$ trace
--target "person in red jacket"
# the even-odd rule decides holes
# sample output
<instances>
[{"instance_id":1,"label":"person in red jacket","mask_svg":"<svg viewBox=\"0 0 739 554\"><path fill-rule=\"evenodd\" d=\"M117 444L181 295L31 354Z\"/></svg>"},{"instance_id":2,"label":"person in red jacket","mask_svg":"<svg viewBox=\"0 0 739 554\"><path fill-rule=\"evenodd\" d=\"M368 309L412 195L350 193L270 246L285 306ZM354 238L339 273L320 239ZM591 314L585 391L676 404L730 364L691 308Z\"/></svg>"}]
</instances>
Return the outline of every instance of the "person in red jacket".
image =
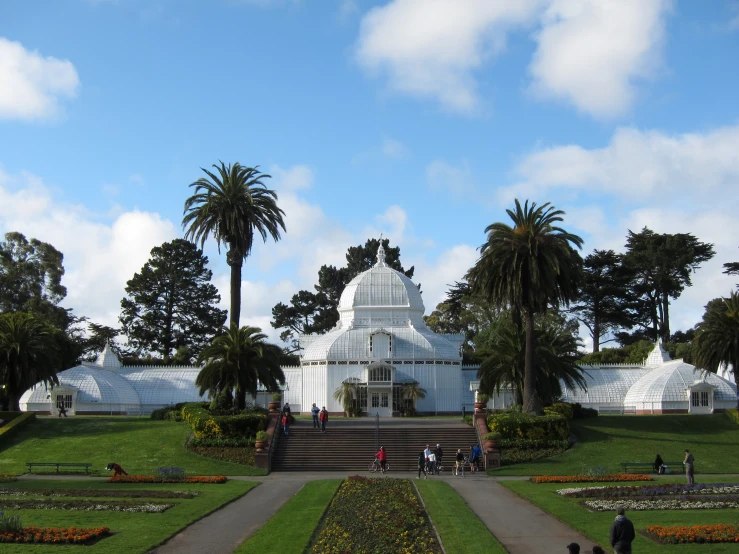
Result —
<instances>
[{"instance_id":1,"label":"person in red jacket","mask_svg":"<svg viewBox=\"0 0 739 554\"><path fill-rule=\"evenodd\" d=\"M116 477L120 475L128 475L127 473L119 464L115 463L110 463L105 469L109 471L113 470L114 472L114 477Z\"/></svg>"},{"instance_id":2,"label":"person in red jacket","mask_svg":"<svg viewBox=\"0 0 739 554\"><path fill-rule=\"evenodd\" d=\"M386 452L384 446L380 448L380 451L375 454L375 457L380 461L381 471L384 474L386 470L386 463L387 459Z\"/></svg>"},{"instance_id":3,"label":"person in red jacket","mask_svg":"<svg viewBox=\"0 0 739 554\"><path fill-rule=\"evenodd\" d=\"M321 424L321 431L325 433L326 431L326 423L328 420L328 413L325 407L326 406L324 406L319 414L319 420Z\"/></svg>"}]
</instances>

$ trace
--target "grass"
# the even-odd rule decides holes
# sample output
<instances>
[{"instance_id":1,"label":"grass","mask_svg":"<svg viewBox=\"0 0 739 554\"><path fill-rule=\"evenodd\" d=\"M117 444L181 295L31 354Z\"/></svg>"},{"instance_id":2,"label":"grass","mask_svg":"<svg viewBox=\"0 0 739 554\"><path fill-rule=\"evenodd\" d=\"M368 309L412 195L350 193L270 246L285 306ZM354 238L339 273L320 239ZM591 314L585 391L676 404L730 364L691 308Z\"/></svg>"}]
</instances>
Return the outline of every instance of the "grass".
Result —
<instances>
[{"instance_id":1,"label":"grass","mask_svg":"<svg viewBox=\"0 0 739 554\"><path fill-rule=\"evenodd\" d=\"M270 552L278 552L282 554L302 554L309 545L315 530L343 479L333 479L309 482L276 514L262 527L236 550L234 554L242 554Z\"/></svg>"},{"instance_id":2,"label":"grass","mask_svg":"<svg viewBox=\"0 0 739 554\"><path fill-rule=\"evenodd\" d=\"M507 552L482 522L448 483L442 481L428 480L415 482L426 506L427 511L440 536L443 547L447 554L464 554L470 552L483 552L495 554L503 554Z\"/></svg>"},{"instance_id":3,"label":"grass","mask_svg":"<svg viewBox=\"0 0 739 554\"><path fill-rule=\"evenodd\" d=\"M581 473L585 467L600 467L613 472L620 471L620 462L652 462L658 452L665 461L683 461L685 447L694 453L696 474L719 473L739 473L739 427L724 414L708 415L615 416L607 416L571 421L571 428L578 442L570 449L560 455L532 462L513 465L490 471L490 475L564 475ZM673 472L682 472L682 466L671 468Z\"/></svg>"},{"instance_id":4,"label":"grass","mask_svg":"<svg viewBox=\"0 0 739 554\"><path fill-rule=\"evenodd\" d=\"M248 481L232 481L219 485L162 484L111 484L95 480L22 480L4 485L28 490L49 488L70 489L114 489L183 490L198 491L196 498L173 500L177 505L161 514L49 510L17 510L8 515L20 515L23 526L56 527L67 527L72 526L88 528L109 526L113 535L91 546L57 545L23 545L3 544L0 548L4 554L55 553L73 550L78 552L82 550L95 554L144 553L160 544L189 524L201 518L227 503L243 495L259 483Z\"/></svg>"},{"instance_id":5,"label":"grass","mask_svg":"<svg viewBox=\"0 0 739 554\"><path fill-rule=\"evenodd\" d=\"M93 464L92 469L97 474L109 474L103 470L111 462L117 462L130 474L150 474L158 467L174 466L184 468L189 475L266 475L265 470L250 466L206 458L187 451L184 444L191 431L187 424L173 421L157 421L146 417L94 416L76 416L72 418L39 418L11 436L0 441L0 473L22 474L27 471L25 462L88 462Z\"/></svg>"},{"instance_id":6,"label":"grass","mask_svg":"<svg viewBox=\"0 0 739 554\"><path fill-rule=\"evenodd\" d=\"M535 484L528 481L501 481L500 483L533 503L591 539L594 544L600 544L608 552L610 527L616 514L609 512L592 512L580 505L579 500L559 496L554 492L558 489L579 486L588 486L588 484ZM668 554L674 552L685 554L707 553L716 554L739 554L739 544L719 544L701 545L697 544L677 545L661 545L640 534L648 525L701 525L721 523L736 523L736 510L720 510L650 511L627 512L627 516L634 524L637 534L633 547L634 551L643 554ZM705 478L702 482L727 481L719 477ZM659 482L685 482L680 479L670 479ZM606 485L623 485L623 483L602 483Z\"/></svg>"}]
</instances>

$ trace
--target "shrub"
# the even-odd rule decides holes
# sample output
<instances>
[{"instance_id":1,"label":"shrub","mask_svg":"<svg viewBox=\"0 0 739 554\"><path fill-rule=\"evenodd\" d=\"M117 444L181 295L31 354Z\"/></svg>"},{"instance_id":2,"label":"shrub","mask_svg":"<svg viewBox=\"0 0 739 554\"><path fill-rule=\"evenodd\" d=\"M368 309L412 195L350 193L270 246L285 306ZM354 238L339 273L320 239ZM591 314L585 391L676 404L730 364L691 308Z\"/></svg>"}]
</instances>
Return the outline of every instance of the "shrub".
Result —
<instances>
[{"instance_id":1,"label":"shrub","mask_svg":"<svg viewBox=\"0 0 739 554\"><path fill-rule=\"evenodd\" d=\"M271 396L273 402L277 402L281 401L282 397L282 394L279 392L273 392Z\"/></svg>"},{"instance_id":2,"label":"shrub","mask_svg":"<svg viewBox=\"0 0 739 554\"><path fill-rule=\"evenodd\" d=\"M198 402L184 405L182 411L182 417L192 428L196 438L211 438L241 436L253 436L260 427L266 427L268 416L261 410L253 410L237 415L226 415L214 416Z\"/></svg>"},{"instance_id":3,"label":"shrub","mask_svg":"<svg viewBox=\"0 0 739 554\"><path fill-rule=\"evenodd\" d=\"M565 440L569 438L570 431L568 421L564 416L556 415L535 416L527 413L509 411L490 415L487 419L489 428L500 433L504 439L521 439L542 440L546 439L553 440ZM541 429L541 431L531 431L534 429Z\"/></svg>"},{"instance_id":4,"label":"shrub","mask_svg":"<svg viewBox=\"0 0 739 554\"><path fill-rule=\"evenodd\" d=\"M201 438L194 438L187 443L188 448L205 447L216 447L239 448L254 446L254 438L237 436L238 437L223 437Z\"/></svg>"},{"instance_id":5,"label":"shrub","mask_svg":"<svg viewBox=\"0 0 739 554\"><path fill-rule=\"evenodd\" d=\"M561 415L567 419L570 420L574 418L574 409L573 404L569 403L559 402L561 403L555 403L550 406L544 408L544 413L547 415Z\"/></svg>"},{"instance_id":6,"label":"shrub","mask_svg":"<svg viewBox=\"0 0 739 554\"><path fill-rule=\"evenodd\" d=\"M17 515L13 516L5 515L4 512L0 512L0 534L7 533L15 534L20 531L23 527L20 520L20 516Z\"/></svg>"},{"instance_id":7,"label":"shrub","mask_svg":"<svg viewBox=\"0 0 739 554\"><path fill-rule=\"evenodd\" d=\"M489 400L489 395L482 393L478 393L477 398L477 402L484 403L486 404Z\"/></svg>"},{"instance_id":8,"label":"shrub","mask_svg":"<svg viewBox=\"0 0 739 554\"><path fill-rule=\"evenodd\" d=\"M483 440L497 441L502 439L502 434L499 432L494 431L488 433L484 435Z\"/></svg>"},{"instance_id":9,"label":"shrub","mask_svg":"<svg viewBox=\"0 0 739 554\"><path fill-rule=\"evenodd\" d=\"M155 420L182 421L181 409L179 409L174 406L168 406L163 408L157 409L152 412L150 418Z\"/></svg>"},{"instance_id":10,"label":"shrub","mask_svg":"<svg viewBox=\"0 0 739 554\"><path fill-rule=\"evenodd\" d=\"M267 441L268 439L268 435L266 431L261 430L256 433L256 440L259 441Z\"/></svg>"},{"instance_id":11,"label":"shrub","mask_svg":"<svg viewBox=\"0 0 739 554\"><path fill-rule=\"evenodd\" d=\"M573 409L573 415L574 419L580 419L598 416L598 412L596 409L588 408L583 408L580 403L576 403L572 405Z\"/></svg>"}]
</instances>

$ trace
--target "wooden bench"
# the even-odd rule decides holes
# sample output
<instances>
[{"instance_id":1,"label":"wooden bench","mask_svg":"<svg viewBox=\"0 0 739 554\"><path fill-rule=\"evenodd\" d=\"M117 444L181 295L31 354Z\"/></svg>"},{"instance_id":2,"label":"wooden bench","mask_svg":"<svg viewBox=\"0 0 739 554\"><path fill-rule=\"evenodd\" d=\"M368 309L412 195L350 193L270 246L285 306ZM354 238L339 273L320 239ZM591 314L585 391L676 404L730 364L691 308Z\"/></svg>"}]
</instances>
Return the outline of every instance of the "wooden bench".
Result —
<instances>
[{"instance_id":1,"label":"wooden bench","mask_svg":"<svg viewBox=\"0 0 739 554\"><path fill-rule=\"evenodd\" d=\"M621 466L624 473L629 473L632 469L644 471L649 469L649 472L654 472L654 462L622 462ZM671 474L675 472L674 468L680 468L682 471L682 462L662 462L669 470Z\"/></svg>"},{"instance_id":2,"label":"wooden bench","mask_svg":"<svg viewBox=\"0 0 739 554\"><path fill-rule=\"evenodd\" d=\"M71 463L49 462L33 462L29 463L26 463L29 473L32 473L33 466L40 467L56 467L56 473L59 473L60 469L61 468L65 469L80 468L80 469L84 468L86 474L90 473L89 472L89 468L93 465L90 463Z\"/></svg>"}]
</instances>

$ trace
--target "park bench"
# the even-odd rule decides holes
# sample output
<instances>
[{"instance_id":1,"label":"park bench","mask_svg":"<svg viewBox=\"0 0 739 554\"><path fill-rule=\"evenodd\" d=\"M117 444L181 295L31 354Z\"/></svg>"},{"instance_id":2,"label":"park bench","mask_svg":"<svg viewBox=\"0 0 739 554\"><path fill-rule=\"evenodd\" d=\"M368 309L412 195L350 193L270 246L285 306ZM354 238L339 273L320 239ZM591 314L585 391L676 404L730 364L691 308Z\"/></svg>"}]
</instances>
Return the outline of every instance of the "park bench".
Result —
<instances>
[{"instance_id":1,"label":"park bench","mask_svg":"<svg viewBox=\"0 0 739 554\"><path fill-rule=\"evenodd\" d=\"M59 473L60 469L61 468L66 470L67 469L77 468L84 469L86 474L90 473L89 472L89 468L93 465L90 463L71 463L49 462L33 462L29 463L26 463L29 473L32 473L33 466L40 467L56 467L56 473Z\"/></svg>"},{"instance_id":2,"label":"park bench","mask_svg":"<svg viewBox=\"0 0 739 554\"><path fill-rule=\"evenodd\" d=\"M628 473L632 470L639 470L643 472L648 471L653 473L654 463L652 462L622 462L621 466L624 473ZM672 473L674 473L676 468L682 468L682 462L663 462L663 465L667 466L668 470Z\"/></svg>"}]
</instances>

